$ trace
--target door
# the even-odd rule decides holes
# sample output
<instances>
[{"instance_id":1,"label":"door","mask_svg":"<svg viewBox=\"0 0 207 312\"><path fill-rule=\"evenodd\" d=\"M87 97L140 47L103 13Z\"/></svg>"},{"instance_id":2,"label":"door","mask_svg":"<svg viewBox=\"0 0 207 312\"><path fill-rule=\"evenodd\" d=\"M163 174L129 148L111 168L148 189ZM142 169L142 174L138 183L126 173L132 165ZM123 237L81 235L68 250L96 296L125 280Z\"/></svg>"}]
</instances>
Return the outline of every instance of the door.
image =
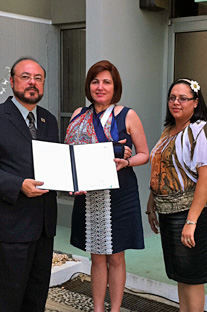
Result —
<instances>
[{"instance_id":1,"label":"door","mask_svg":"<svg viewBox=\"0 0 207 312\"><path fill-rule=\"evenodd\" d=\"M181 21L177 19L173 20L171 25L169 27L169 43L168 47L169 51L168 66L168 87L175 79L180 78L189 78L198 81L201 86L201 91L207 104L207 21L206 17L198 18L200 17L193 17L191 21L183 19Z\"/></svg>"}]
</instances>

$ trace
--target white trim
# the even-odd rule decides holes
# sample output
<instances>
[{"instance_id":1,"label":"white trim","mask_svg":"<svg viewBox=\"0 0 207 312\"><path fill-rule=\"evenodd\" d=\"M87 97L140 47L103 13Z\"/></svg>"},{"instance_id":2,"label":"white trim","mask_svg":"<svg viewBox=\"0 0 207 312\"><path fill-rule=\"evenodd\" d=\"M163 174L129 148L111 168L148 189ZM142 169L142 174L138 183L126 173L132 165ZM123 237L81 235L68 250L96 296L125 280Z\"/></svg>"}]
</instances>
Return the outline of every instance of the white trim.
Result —
<instances>
[{"instance_id":1,"label":"white trim","mask_svg":"<svg viewBox=\"0 0 207 312\"><path fill-rule=\"evenodd\" d=\"M52 20L39 18L30 16L23 15L12 13L1 11L0 12L0 16L11 18L22 20L34 22L48 24L52 24Z\"/></svg>"},{"instance_id":2,"label":"white trim","mask_svg":"<svg viewBox=\"0 0 207 312\"><path fill-rule=\"evenodd\" d=\"M148 279L148 278L143 277L132 274L127 272L126 275L126 282L125 287L132 290L137 291L145 292L149 294L157 296L161 296L168 300L172 300L176 303L179 303L177 286L172 285L157 281Z\"/></svg>"},{"instance_id":3,"label":"white trim","mask_svg":"<svg viewBox=\"0 0 207 312\"><path fill-rule=\"evenodd\" d=\"M201 15L197 16L192 16L186 17L172 18L171 21L174 22L178 23L189 22L204 21L206 21L207 19L207 15Z\"/></svg>"}]
</instances>

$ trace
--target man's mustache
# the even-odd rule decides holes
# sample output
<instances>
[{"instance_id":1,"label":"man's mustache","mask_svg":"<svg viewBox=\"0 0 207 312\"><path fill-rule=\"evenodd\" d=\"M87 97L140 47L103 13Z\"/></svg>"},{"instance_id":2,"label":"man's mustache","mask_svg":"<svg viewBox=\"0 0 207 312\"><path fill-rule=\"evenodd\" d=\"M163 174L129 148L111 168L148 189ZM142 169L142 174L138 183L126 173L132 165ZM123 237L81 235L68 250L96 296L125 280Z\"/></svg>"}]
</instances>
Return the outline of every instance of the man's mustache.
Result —
<instances>
[{"instance_id":1,"label":"man's mustache","mask_svg":"<svg viewBox=\"0 0 207 312\"><path fill-rule=\"evenodd\" d=\"M35 91L39 92L39 91L35 86L33 87L29 87L24 90L26 91Z\"/></svg>"}]
</instances>

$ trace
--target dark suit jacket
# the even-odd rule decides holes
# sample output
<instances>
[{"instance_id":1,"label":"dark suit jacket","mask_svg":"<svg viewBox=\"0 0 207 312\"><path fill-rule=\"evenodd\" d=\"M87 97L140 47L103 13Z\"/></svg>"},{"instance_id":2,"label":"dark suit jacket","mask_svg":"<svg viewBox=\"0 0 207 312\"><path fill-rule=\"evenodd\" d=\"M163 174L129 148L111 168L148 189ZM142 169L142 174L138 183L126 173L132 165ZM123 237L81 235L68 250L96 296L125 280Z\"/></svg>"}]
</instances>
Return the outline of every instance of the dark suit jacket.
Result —
<instances>
[{"instance_id":1,"label":"dark suit jacket","mask_svg":"<svg viewBox=\"0 0 207 312\"><path fill-rule=\"evenodd\" d=\"M32 137L23 117L20 112L9 97L6 102L0 105L0 242L27 242L37 240L44 229L47 236L52 238L55 234L57 213L56 192L52 191L39 197L29 198L21 192L21 185L25 178L34 178L33 162L32 155ZM49 112L45 109L37 106L37 119L38 130L37 139L43 141L58 142L58 128L56 118Z\"/></svg>"}]
</instances>

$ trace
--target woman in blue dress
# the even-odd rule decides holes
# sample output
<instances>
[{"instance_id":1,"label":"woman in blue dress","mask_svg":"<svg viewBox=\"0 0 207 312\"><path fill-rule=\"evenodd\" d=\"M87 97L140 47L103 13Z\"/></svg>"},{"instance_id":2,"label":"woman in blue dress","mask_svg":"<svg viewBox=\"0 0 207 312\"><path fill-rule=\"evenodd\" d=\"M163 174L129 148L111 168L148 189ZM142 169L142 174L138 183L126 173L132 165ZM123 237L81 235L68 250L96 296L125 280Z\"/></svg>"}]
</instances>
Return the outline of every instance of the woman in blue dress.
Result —
<instances>
[{"instance_id":1,"label":"woman in blue dress","mask_svg":"<svg viewBox=\"0 0 207 312\"><path fill-rule=\"evenodd\" d=\"M149 154L145 135L141 121L135 111L131 109L117 104L121 98L122 90L122 84L118 71L115 66L108 61L100 61L92 66L89 70L86 78L85 87L86 96L92 104L88 107L81 107L75 110L73 114L66 134L65 143L70 144L86 144L111 141L119 144L114 144L115 158L120 187L119 189L93 191L87 192L76 192L72 218L72 223L71 244L81 249L91 253L91 258L92 262L91 273L92 291L94 303L94 311L100 312L104 311L104 302L107 284L108 282L111 301L111 311L116 312L120 310L125 285L126 273L124 251L127 249L144 249L143 233L137 180L132 167L142 165L148 162ZM135 148L135 155L131 156L132 144ZM92 162L85 165L88 166L93 166Z\"/></svg>"}]
</instances>

